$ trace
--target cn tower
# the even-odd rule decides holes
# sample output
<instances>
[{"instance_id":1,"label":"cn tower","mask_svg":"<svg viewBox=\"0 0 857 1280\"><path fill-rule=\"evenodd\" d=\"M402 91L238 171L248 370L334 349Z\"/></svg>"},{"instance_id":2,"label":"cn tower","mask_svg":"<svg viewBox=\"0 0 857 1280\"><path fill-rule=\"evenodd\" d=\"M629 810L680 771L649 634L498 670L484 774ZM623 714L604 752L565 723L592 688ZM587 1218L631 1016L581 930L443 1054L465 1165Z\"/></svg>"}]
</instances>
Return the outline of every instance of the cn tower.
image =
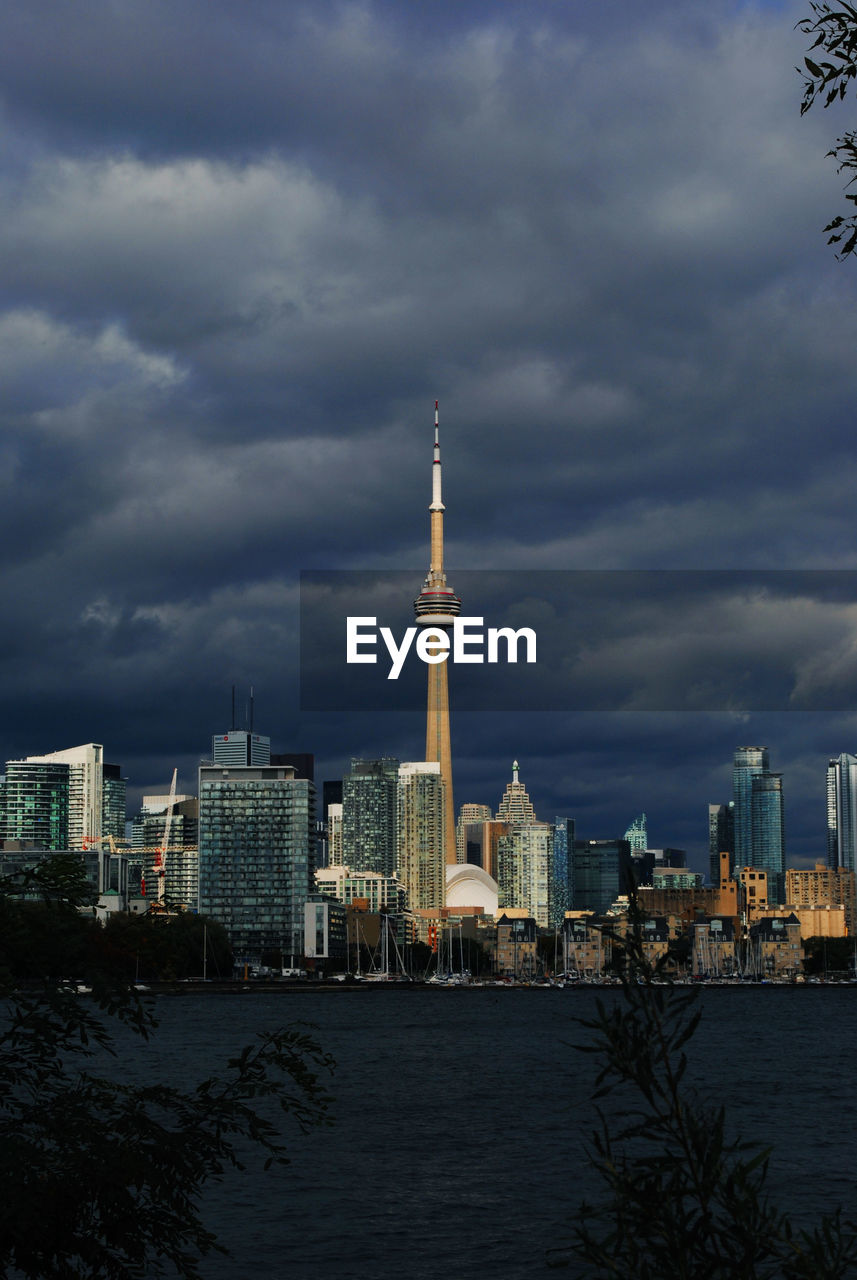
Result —
<instances>
[{"instance_id":1,"label":"cn tower","mask_svg":"<svg viewBox=\"0 0 857 1280\"><path fill-rule=\"evenodd\" d=\"M443 515L445 508L442 500L438 408L436 400L434 451L432 471L432 501L429 508L431 542L430 567L420 594L414 602L416 623L420 626L437 630L450 628L461 611L461 601L448 585L443 565ZM428 665L427 727L425 761L439 763L443 782L445 823L444 840L445 863L457 862L452 779L448 684L448 660Z\"/></svg>"}]
</instances>

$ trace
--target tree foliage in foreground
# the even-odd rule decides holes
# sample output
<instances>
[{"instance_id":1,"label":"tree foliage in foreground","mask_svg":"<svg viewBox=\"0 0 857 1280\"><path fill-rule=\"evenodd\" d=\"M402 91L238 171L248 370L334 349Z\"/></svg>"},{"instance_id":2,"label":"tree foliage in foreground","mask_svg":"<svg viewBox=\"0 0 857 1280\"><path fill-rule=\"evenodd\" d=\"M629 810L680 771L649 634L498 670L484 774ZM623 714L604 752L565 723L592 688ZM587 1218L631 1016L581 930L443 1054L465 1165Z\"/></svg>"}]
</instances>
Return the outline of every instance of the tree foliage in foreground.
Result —
<instances>
[{"instance_id":1,"label":"tree foliage in foreground","mask_svg":"<svg viewBox=\"0 0 857 1280\"><path fill-rule=\"evenodd\" d=\"M243 1168L241 1153L251 1144L267 1166L288 1161L277 1110L304 1130L325 1120L329 1099L319 1079L333 1064L309 1035L291 1028L263 1035L226 1064L225 1072L186 1090L155 1082L140 1088L90 1071L94 1054L115 1053L109 1022L115 1018L145 1039L153 1033L155 1021L126 979L101 966L93 924L78 909L92 899L79 860L59 858L24 876L0 882L0 910L2 1023L0 1027L0 1270L32 1280L98 1277L113 1280L175 1274L195 1280L201 1258L220 1246L200 1218L200 1197L204 1183L221 1178L229 1167ZM76 988L83 981L93 992L82 998Z\"/></svg>"},{"instance_id":2,"label":"tree foliage in foreground","mask_svg":"<svg viewBox=\"0 0 857 1280\"><path fill-rule=\"evenodd\" d=\"M841 0L834 6L824 0L810 0L811 15L797 23L797 29L814 38L808 55L804 59L804 69L799 69L805 82L800 115L804 114L821 98L824 108L843 99L857 77L857 8ZM857 210L850 214L836 216L823 230L830 233L828 244L840 245L836 255L841 261L857 250ZM857 179L857 130L850 130L841 135L827 154L835 159L838 172L848 174L846 188ZM857 206L857 194L847 192L844 199Z\"/></svg>"},{"instance_id":3,"label":"tree foliage in foreground","mask_svg":"<svg viewBox=\"0 0 857 1280\"><path fill-rule=\"evenodd\" d=\"M614 1002L597 1004L597 1017L581 1022L592 1034L592 1042L580 1048L600 1059L595 1099L611 1098L609 1114L599 1109L599 1128L593 1133L587 1153L605 1192L599 1204L582 1206L571 1244L549 1251L548 1263L557 1267L575 1267L574 1275L600 1280L802 1280L840 1280L857 1275L857 1236L854 1223L843 1223L839 1212L826 1216L810 1231L794 1231L787 1215L772 1205L765 1191L769 1152L728 1136L725 1108L702 1104L685 1083L687 1045L699 1024L698 988L675 987L664 980L661 964L651 965L645 957L639 925L627 938L613 941L625 948L627 963L620 994Z\"/></svg>"}]
</instances>

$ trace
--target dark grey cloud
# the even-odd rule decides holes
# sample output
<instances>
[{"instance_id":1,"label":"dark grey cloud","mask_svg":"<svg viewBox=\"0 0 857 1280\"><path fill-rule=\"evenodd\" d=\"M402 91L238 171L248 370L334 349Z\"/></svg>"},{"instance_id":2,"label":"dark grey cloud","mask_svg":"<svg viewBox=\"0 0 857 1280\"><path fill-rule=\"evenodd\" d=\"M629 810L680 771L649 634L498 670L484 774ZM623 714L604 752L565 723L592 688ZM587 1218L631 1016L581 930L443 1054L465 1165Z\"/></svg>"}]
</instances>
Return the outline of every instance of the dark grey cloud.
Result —
<instances>
[{"instance_id":1,"label":"dark grey cloud","mask_svg":"<svg viewBox=\"0 0 857 1280\"><path fill-rule=\"evenodd\" d=\"M373 568L413 571L416 593L426 556L431 401L441 399L449 563L461 569L854 569L854 277L831 259L819 231L841 199L825 153L838 121L799 114L800 5L597 5L462 3L93 3L81 11L35 2L0 16L0 473L1 589L8 608L0 682L7 756L96 737L139 786L162 785L174 761L189 773L224 720L232 681L259 690L257 721L283 747L316 750L334 772L353 754L421 752L413 716L301 715L297 694L299 570ZM666 843L704 843L704 795L723 787L742 718L625 712L484 718L463 714L455 731L460 800L499 794L512 756L528 757L539 807L576 808L593 836L647 809ZM774 759L782 758L800 854L810 856L826 754L854 747L854 725L834 707L850 695L850 605L814 599L810 609L773 599L733 602L758 669L799 651L805 704L835 709L762 721ZM650 649L632 643L646 617L591 613L600 630L589 679L631 707L637 670L667 698L677 675L702 666L718 634L699 606L671 636L649 619Z\"/></svg>"}]
</instances>

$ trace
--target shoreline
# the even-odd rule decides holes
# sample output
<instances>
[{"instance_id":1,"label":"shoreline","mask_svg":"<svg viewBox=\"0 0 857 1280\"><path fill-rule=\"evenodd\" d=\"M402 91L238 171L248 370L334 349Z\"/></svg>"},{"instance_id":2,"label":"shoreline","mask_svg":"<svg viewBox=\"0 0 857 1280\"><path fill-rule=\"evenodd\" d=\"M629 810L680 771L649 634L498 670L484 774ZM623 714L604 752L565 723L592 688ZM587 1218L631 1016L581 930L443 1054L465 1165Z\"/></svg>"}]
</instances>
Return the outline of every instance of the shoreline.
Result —
<instances>
[{"instance_id":1,"label":"shoreline","mask_svg":"<svg viewBox=\"0 0 857 1280\"><path fill-rule=\"evenodd\" d=\"M561 992L579 990L603 992L622 989L619 982L587 982L571 983L561 987L543 983L532 984L496 981L442 984L419 980L409 981L376 981L328 982L312 980L270 982L235 980L214 981L181 980L183 981L140 983L135 989L140 995L183 995L188 994L223 995L270 994L287 995L310 993L351 993L369 991L466 991L470 992L525 991ZM805 981L749 980L744 981L710 980L656 985L673 986L680 989L723 989L740 990L759 987L782 989L809 988L857 988L857 981L845 979Z\"/></svg>"}]
</instances>

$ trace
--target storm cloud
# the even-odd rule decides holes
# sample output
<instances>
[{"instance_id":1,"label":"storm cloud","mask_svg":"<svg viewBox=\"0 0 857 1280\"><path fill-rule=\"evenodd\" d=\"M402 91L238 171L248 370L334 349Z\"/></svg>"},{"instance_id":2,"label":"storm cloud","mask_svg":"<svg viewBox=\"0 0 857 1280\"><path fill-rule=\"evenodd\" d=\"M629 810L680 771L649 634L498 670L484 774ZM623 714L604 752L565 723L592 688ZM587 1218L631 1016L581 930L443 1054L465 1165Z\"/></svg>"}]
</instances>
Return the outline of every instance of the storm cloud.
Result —
<instances>
[{"instance_id":1,"label":"storm cloud","mask_svg":"<svg viewBox=\"0 0 857 1280\"><path fill-rule=\"evenodd\" d=\"M300 712L298 578L301 570L407 570L415 576L401 603L403 628L426 566L432 407L440 399L448 563L453 571L852 571L856 566L854 421L857 314L853 266L837 264L820 233L843 199L826 153L849 109L799 116L800 4L629 5L325 3L92 3L83 11L34 2L0 16L0 470L2 535L4 758L98 739L139 790L163 786L176 763L193 789L195 763L227 721L232 683L256 692L256 726L280 749L316 751L320 777L337 776L352 754L421 754L419 713ZM589 836L617 834L644 807L656 844L684 844L703 863L708 801L728 799L731 750L740 741L765 741L784 776L791 850L805 860L822 851L825 758L857 748L851 602L733 595L712 616L699 601L671 628L667 602L586 611L591 708L453 714L457 799L496 803L517 756L540 813L573 812ZM726 652L723 623L750 643L753 670L776 685L779 702L711 700L704 679ZM677 681L699 687L697 704L676 703Z\"/></svg>"}]
</instances>

